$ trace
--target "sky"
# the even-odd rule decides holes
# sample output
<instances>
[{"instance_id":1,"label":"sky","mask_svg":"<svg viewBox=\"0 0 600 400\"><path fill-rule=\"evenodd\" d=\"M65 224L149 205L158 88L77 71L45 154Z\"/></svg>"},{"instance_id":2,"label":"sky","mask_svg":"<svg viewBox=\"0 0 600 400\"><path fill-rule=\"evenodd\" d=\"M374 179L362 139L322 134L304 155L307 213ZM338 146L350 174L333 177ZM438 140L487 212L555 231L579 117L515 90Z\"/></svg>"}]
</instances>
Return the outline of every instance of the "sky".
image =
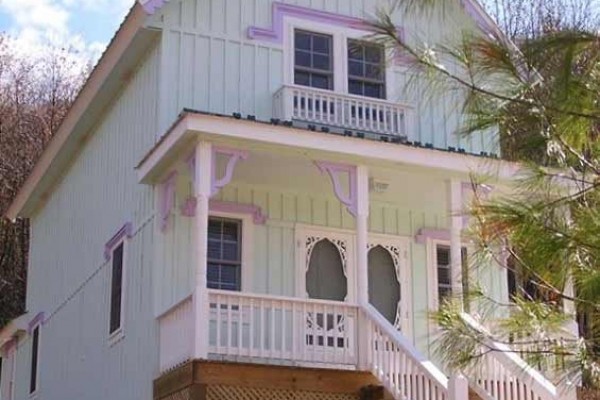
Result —
<instances>
[{"instance_id":1,"label":"sky","mask_svg":"<svg viewBox=\"0 0 600 400\"><path fill-rule=\"evenodd\" d=\"M95 61L101 54L124 18L134 0L0 0L0 31L8 34L11 38L11 43L17 50L27 54L33 54L47 46L55 46L59 48L69 48L84 58Z\"/></svg>"}]
</instances>

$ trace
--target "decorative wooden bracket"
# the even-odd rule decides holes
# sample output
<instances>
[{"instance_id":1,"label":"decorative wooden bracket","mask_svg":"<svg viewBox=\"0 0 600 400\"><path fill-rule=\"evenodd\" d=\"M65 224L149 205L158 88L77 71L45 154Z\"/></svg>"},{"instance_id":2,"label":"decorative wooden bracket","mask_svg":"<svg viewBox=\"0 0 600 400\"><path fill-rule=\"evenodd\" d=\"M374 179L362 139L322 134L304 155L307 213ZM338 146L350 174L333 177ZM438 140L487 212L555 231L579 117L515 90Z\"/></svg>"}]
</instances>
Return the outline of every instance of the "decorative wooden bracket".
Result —
<instances>
[{"instance_id":1,"label":"decorative wooden bracket","mask_svg":"<svg viewBox=\"0 0 600 400\"><path fill-rule=\"evenodd\" d=\"M314 162L317 166L322 174L327 173L331 180L335 194L339 201L346 206L350 214L356 217L357 213L357 173L356 166L351 165L326 162ZM349 192L345 193L341 183L342 175L347 175Z\"/></svg>"},{"instance_id":2,"label":"decorative wooden bracket","mask_svg":"<svg viewBox=\"0 0 600 400\"><path fill-rule=\"evenodd\" d=\"M214 147L212 155L211 185L211 197L215 196L219 190L231 182L231 181L235 167L240 160L247 160L250 154L246 151L221 147ZM227 163L224 174L221 178L217 178L216 173L216 164L218 155L222 155L228 157ZM195 182L195 164L196 166L195 154L194 154L188 158L187 162L193 182Z\"/></svg>"},{"instance_id":3,"label":"decorative wooden bracket","mask_svg":"<svg viewBox=\"0 0 600 400\"><path fill-rule=\"evenodd\" d=\"M160 226L161 231L163 232L167 229L171 215L171 211L174 205L175 201L176 184L177 180L178 172L173 170L161 185L160 190L159 206Z\"/></svg>"},{"instance_id":4,"label":"decorative wooden bracket","mask_svg":"<svg viewBox=\"0 0 600 400\"><path fill-rule=\"evenodd\" d=\"M217 147L213 149L212 164L213 162L212 173L211 197L217 194L219 190L231 182L236 164L241 160L247 160L249 156L249 152L240 150ZM229 157L225 171L224 176L219 179L216 176L216 169L217 155L220 154Z\"/></svg>"}]
</instances>

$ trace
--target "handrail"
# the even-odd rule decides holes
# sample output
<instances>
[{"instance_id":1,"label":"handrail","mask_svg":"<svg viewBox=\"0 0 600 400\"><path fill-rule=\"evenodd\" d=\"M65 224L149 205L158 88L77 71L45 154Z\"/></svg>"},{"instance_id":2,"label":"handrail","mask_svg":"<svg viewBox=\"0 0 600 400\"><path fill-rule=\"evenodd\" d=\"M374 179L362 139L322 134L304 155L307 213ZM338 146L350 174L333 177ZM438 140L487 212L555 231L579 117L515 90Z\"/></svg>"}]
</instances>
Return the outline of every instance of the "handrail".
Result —
<instances>
[{"instance_id":1,"label":"handrail","mask_svg":"<svg viewBox=\"0 0 600 400\"><path fill-rule=\"evenodd\" d=\"M413 345L380 314L371 304L360 307L367 319L368 323L369 342L368 362L373 374L378 377L395 398L408 398L412 400L449 399L449 381L445 374L415 349Z\"/></svg>"},{"instance_id":2,"label":"handrail","mask_svg":"<svg viewBox=\"0 0 600 400\"><path fill-rule=\"evenodd\" d=\"M488 362L492 371L486 371L485 376L471 378L471 383L479 394L489 400L504 399L507 392L514 392L527 393L527 398L531 398L530 394L536 399L546 400L559 399L559 395L556 386L519 356L515 351L505 344L494 341L487 335L488 331L470 315L462 312L461 317L466 324L473 329L483 334L483 345L489 350L484 356L484 361Z\"/></svg>"}]
</instances>

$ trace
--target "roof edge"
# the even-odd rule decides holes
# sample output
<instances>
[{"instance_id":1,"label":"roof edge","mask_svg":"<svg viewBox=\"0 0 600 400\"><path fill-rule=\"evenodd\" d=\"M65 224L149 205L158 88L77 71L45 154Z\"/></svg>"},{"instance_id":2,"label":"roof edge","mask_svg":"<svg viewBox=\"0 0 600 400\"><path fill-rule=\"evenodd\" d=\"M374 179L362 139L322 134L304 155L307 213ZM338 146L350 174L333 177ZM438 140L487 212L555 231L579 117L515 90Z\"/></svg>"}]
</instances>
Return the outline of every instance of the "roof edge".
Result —
<instances>
[{"instance_id":1,"label":"roof edge","mask_svg":"<svg viewBox=\"0 0 600 400\"><path fill-rule=\"evenodd\" d=\"M89 76L56 133L51 139L39 158L34 167L5 213L5 217L15 221L31 198L36 188L67 141L75 127L102 89L104 83L129 47L138 31L143 27L148 14L142 5L136 1L100 59Z\"/></svg>"}]
</instances>

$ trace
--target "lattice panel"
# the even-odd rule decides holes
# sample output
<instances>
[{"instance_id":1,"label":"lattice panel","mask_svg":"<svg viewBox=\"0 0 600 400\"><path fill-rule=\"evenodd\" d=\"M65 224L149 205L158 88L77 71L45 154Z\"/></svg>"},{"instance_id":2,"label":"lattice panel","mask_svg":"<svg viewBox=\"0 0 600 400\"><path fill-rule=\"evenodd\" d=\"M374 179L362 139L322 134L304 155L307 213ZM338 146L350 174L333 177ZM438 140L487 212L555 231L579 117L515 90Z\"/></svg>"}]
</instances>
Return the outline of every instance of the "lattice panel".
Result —
<instances>
[{"instance_id":1,"label":"lattice panel","mask_svg":"<svg viewBox=\"0 0 600 400\"><path fill-rule=\"evenodd\" d=\"M162 398L161 400L191 400L190 394L190 390L191 389L187 388L182 390L181 391Z\"/></svg>"},{"instance_id":2,"label":"lattice panel","mask_svg":"<svg viewBox=\"0 0 600 400\"><path fill-rule=\"evenodd\" d=\"M233 386L215 385L207 387L207 395L206 400L299 400L358 400L358 395L331 393L304 391L298 391L283 389L261 388L253 388Z\"/></svg>"}]
</instances>

